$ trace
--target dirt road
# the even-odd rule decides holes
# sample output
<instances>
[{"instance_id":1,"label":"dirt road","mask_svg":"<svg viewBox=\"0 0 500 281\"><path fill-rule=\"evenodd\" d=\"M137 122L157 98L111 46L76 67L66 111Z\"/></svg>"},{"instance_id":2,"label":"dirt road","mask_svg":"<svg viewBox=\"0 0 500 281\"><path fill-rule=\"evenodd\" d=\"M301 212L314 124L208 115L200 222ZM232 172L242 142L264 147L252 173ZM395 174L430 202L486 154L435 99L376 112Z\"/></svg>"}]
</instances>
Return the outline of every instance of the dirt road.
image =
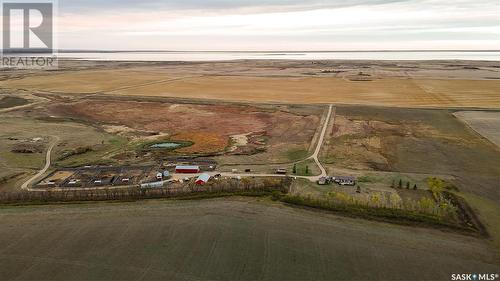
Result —
<instances>
[{"instance_id":1,"label":"dirt road","mask_svg":"<svg viewBox=\"0 0 500 281\"><path fill-rule=\"evenodd\" d=\"M327 130L327 129L329 125L332 114L334 108L333 105L329 105L328 113L325 121L315 150L312 156L311 156L307 159L313 159L318 167L319 167L321 171L321 175L314 178L324 177L328 176L326 170L323 166L319 160L318 157L322 147Z\"/></svg>"},{"instance_id":2,"label":"dirt road","mask_svg":"<svg viewBox=\"0 0 500 281\"><path fill-rule=\"evenodd\" d=\"M53 140L49 145L49 147L46 153L46 161L45 166L35 175L26 181L21 187L24 190L30 190L29 185L34 181L46 173L49 168L51 164L51 154L53 149L58 142L60 138L56 136L52 136Z\"/></svg>"}]
</instances>

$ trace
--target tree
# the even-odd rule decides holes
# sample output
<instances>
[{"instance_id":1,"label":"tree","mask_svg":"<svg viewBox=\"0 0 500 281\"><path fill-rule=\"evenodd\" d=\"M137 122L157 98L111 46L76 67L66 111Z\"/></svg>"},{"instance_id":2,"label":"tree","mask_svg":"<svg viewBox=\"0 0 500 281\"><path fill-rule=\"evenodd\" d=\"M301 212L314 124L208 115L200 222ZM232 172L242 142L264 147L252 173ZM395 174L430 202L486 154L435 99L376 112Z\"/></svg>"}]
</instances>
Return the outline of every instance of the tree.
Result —
<instances>
[{"instance_id":1,"label":"tree","mask_svg":"<svg viewBox=\"0 0 500 281\"><path fill-rule=\"evenodd\" d=\"M436 207L436 203L432 200L428 198L423 197L418 203L419 206L421 211L427 212L429 213L433 212Z\"/></svg>"},{"instance_id":2,"label":"tree","mask_svg":"<svg viewBox=\"0 0 500 281\"><path fill-rule=\"evenodd\" d=\"M406 185L406 189L410 189L410 182L407 182Z\"/></svg>"},{"instance_id":3,"label":"tree","mask_svg":"<svg viewBox=\"0 0 500 281\"><path fill-rule=\"evenodd\" d=\"M307 164L305 171L306 175L310 174L309 173L309 167Z\"/></svg>"},{"instance_id":4,"label":"tree","mask_svg":"<svg viewBox=\"0 0 500 281\"><path fill-rule=\"evenodd\" d=\"M375 193L371 196L370 200L373 206L379 206L379 205L381 202L381 194L379 193Z\"/></svg>"},{"instance_id":5,"label":"tree","mask_svg":"<svg viewBox=\"0 0 500 281\"><path fill-rule=\"evenodd\" d=\"M402 186L402 180L400 179L399 181L398 188L400 188L401 190Z\"/></svg>"},{"instance_id":6,"label":"tree","mask_svg":"<svg viewBox=\"0 0 500 281\"><path fill-rule=\"evenodd\" d=\"M444 188L445 183L443 180L436 178L429 178L428 181L428 185L435 198L437 199L441 197L441 194Z\"/></svg>"},{"instance_id":7,"label":"tree","mask_svg":"<svg viewBox=\"0 0 500 281\"><path fill-rule=\"evenodd\" d=\"M413 188L415 190L419 189L418 188L416 183Z\"/></svg>"},{"instance_id":8,"label":"tree","mask_svg":"<svg viewBox=\"0 0 500 281\"><path fill-rule=\"evenodd\" d=\"M297 169L296 164L294 164L293 169L293 174L296 174L297 173Z\"/></svg>"}]
</instances>

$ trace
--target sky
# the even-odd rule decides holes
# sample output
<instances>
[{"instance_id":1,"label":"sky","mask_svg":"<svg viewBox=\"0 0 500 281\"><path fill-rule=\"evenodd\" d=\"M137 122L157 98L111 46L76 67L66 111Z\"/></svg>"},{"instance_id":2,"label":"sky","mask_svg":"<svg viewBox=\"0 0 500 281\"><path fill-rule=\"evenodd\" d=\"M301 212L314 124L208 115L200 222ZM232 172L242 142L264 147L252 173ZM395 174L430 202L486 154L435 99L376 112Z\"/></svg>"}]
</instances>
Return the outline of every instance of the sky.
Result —
<instances>
[{"instance_id":1,"label":"sky","mask_svg":"<svg viewBox=\"0 0 500 281\"><path fill-rule=\"evenodd\" d=\"M57 30L59 49L111 50L176 50L180 51L217 50L263 51L380 50L473 50L500 49L500 0L494 0L297 0L141 0L59 0L59 6Z\"/></svg>"}]
</instances>

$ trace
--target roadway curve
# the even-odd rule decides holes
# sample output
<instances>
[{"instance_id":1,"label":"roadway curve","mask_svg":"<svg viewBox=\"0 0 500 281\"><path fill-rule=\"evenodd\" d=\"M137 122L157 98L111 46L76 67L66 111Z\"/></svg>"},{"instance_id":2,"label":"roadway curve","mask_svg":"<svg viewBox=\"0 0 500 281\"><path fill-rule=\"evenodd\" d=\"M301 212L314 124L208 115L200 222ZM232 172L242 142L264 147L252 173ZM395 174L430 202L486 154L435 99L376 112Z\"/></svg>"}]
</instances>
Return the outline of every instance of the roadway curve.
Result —
<instances>
[{"instance_id":1,"label":"roadway curve","mask_svg":"<svg viewBox=\"0 0 500 281\"><path fill-rule=\"evenodd\" d=\"M51 154L53 149L58 142L60 137L54 136L54 140L51 142L47 151L46 154L45 166L35 175L26 181L21 187L24 190L31 190L29 187L31 183L46 173L49 168L51 164Z\"/></svg>"}]
</instances>

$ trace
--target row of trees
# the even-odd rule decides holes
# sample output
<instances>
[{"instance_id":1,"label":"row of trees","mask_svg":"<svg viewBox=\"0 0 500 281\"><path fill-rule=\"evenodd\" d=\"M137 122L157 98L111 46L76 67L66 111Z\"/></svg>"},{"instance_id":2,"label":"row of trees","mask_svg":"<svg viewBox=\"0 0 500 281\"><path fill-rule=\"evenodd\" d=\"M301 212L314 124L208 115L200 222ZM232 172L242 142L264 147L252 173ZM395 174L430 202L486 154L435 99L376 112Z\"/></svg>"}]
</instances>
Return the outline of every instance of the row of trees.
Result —
<instances>
[{"instance_id":1,"label":"row of trees","mask_svg":"<svg viewBox=\"0 0 500 281\"><path fill-rule=\"evenodd\" d=\"M355 197L343 192L328 192L325 200L330 204L358 206L362 206L376 208L382 208L404 210L404 211L415 212L433 215L445 219L449 219L456 220L457 209L449 201L444 199L438 200L434 200L431 198L423 197L418 200L403 200L396 193L388 192L375 192L366 197Z\"/></svg>"},{"instance_id":2,"label":"row of trees","mask_svg":"<svg viewBox=\"0 0 500 281\"><path fill-rule=\"evenodd\" d=\"M403 183L402 179L400 179L397 185L397 188L402 189L403 189ZM405 185L408 190L410 189L411 185L410 181L407 181ZM392 188L396 188L396 184L395 180L393 180L391 186ZM414 184L413 186L413 190L417 190L418 188L417 184Z\"/></svg>"},{"instance_id":3,"label":"row of trees","mask_svg":"<svg viewBox=\"0 0 500 281\"><path fill-rule=\"evenodd\" d=\"M272 178L265 178L263 179L245 179L241 181L233 180L224 180L214 181L204 186L192 185L171 185L166 188L146 189L135 187L116 189L82 190L34 191L6 192L0 193L0 204L60 202L83 201L121 201L162 198L171 198L195 195L212 194L249 193L253 193L257 194L277 191L286 193L291 183L291 178L282 178L278 179Z\"/></svg>"},{"instance_id":4,"label":"row of trees","mask_svg":"<svg viewBox=\"0 0 500 281\"><path fill-rule=\"evenodd\" d=\"M309 175L310 171L309 167L307 164L305 167L305 175ZM297 174L298 170L297 172L297 164L294 164L293 169L293 174Z\"/></svg>"}]
</instances>

